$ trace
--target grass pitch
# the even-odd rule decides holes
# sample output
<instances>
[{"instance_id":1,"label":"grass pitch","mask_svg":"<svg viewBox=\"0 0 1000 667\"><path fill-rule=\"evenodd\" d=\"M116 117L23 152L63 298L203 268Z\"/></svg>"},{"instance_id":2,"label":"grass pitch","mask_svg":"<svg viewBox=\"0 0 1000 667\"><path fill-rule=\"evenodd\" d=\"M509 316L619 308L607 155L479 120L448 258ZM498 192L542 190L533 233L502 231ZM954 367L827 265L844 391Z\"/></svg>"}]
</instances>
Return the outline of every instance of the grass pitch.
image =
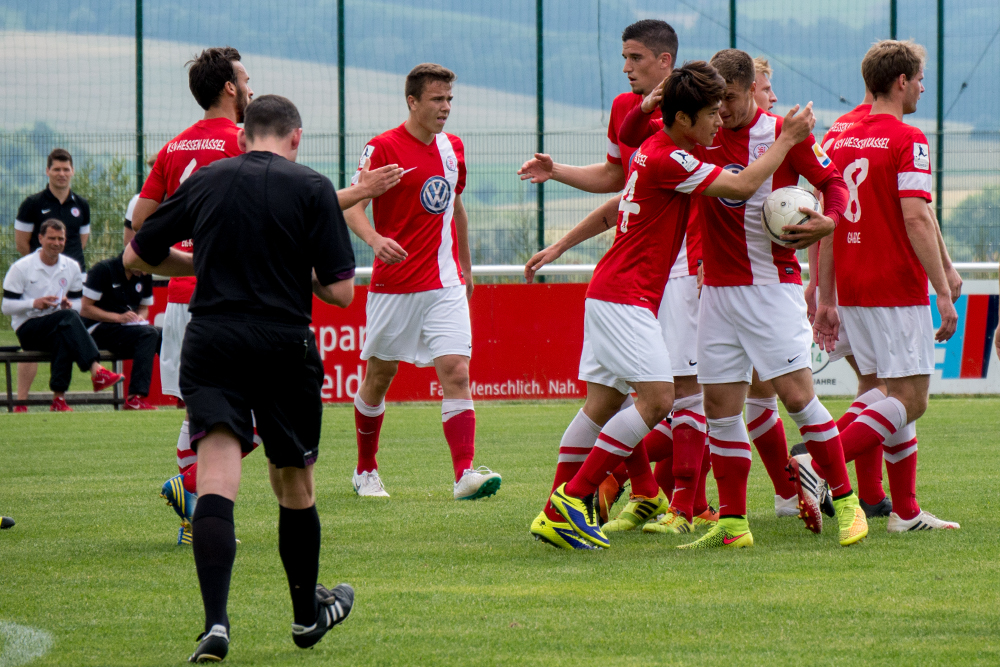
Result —
<instances>
[{"instance_id":1,"label":"grass pitch","mask_svg":"<svg viewBox=\"0 0 1000 667\"><path fill-rule=\"evenodd\" d=\"M1000 541L994 520L1000 494L1000 463L994 454L1000 429L1000 399L936 399L920 423L919 497L925 509L963 524L960 531L887 535L884 519L872 520L869 539L849 549L838 546L832 521L819 537L805 531L799 520L774 518L772 488L755 453L749 503L756 546L743 552L682 552L671 548L692 538L616 533L607 552L561 552L530 539L528 527L548 493L560 434L578 408L577 403L478 403L478 461L504 474L500 495L483 501L458 503L451 499L451 469L437 405L390 405L383 430L380 468L391 499L357 499L348 480L356 458L350 407L327 408L316 478L324 538L320 580L329 585L349 581L358 591L353 616L309 652L296 649L290 639L291 606L277 550L277 508L267 483L263 452L248 456L235 516L239 546L231 592L232 645L227 665L466 665L917 664L995 664L1000 661ZM203 619L190 547L175 547L178 520L157 496L161 483L176 471L173 448L182 414L174 409L151 413L0 414L0 512L17 518L17 527L0 535L0 665L13 665L45 650L31 665L177 665L191 653ZM848 405L843 400L826 402L836 416Z\"/></svg>"}]
</instances>

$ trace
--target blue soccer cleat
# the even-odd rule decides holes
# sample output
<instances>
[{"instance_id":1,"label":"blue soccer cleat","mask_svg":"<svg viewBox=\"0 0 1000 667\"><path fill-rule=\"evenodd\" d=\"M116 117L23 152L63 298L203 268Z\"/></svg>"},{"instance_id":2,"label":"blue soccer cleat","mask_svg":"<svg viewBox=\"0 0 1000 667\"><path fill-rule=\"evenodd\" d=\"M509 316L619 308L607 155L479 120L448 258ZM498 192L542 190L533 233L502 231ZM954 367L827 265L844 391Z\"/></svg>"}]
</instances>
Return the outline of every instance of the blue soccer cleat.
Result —
<instances>
[{"instance_id":1,"label":"blue soccer cleat","mask_svg":"<svg viewBox=\"0 0 1000 667\"><path fill-rule=\"evenodd\" d=\"M190 528L191 523L197 500L197 494L190 493L185 490L183 484L183 475L179 474L165 481L161 489L161 495L174 510L181 519L184 526Z\"/></svg>"}]
</instances>

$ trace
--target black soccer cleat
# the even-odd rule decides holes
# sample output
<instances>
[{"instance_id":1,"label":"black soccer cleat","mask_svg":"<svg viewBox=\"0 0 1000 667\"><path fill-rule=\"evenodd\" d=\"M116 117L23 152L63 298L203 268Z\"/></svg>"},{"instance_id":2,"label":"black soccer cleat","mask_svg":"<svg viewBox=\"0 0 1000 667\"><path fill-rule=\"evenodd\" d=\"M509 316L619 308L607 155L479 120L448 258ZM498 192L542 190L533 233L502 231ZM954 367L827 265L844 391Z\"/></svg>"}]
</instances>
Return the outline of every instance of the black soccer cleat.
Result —
<instances>
[{"instance_id":1,"label":"black soccer cleat","mask_svg":"<svg viewBox=\"0 0 1000 667\"><path fill-rule=\"evenodd\" d=\"M300 648L310 648L320 641L327 632L336 625L344 621L351 613L354 602L354 589L347 583L337 585L331 592L320 584L316 585L316 596L319 613L315 622L309 627L292 623L293 642Z\"/></svg>"},{"instance_id":2,"label":"black soccer cleat","mask_svg":"<svg viewBox=\"0 0 1000 667\"><path fill-rule=\"evenodd\" d=\"M825 488L820 507L821 511L828 517L833 518L837 515L835 510L832 498L832 493L828 483L825 483Z\"/></svg>"},{"instance_id":3,"label":"black soccer cleat","mask_svg":"<svg viewBox=\"0 0 1000 667\"><path fill-rule=\"evenodd\" d=\"M0 517L0 529L7 529L11 528L15 526L15 522L12 518L8 517Z\"/></svg>"},{"instance_id":4,"label":"black soccer cleat","mask_svg":"<svg viewBox=\"0 0 1000 667\"><path fill-rule=\"evenodd\" d=\"M866 518L881 517L888 517L892 511L892 502L889 497L884 497L880 502L874 505L869 505L859 498L859 502L861 507L865 513Z\"/></svg>"},{"instance_id":5,"label":"black soccer cleat","mask_svg":"<svg viewBox=\"0 0 1000 667\"><path fill-rule=\"evenodd\" d=\"M789 454L790 457L808 453L806 446L804 442L801 442L791 447Z\"/></svg>"},{"instance_id":6,"label":"black soccer cleat","mask_svg":"<svg viewBox=\"0 0 1000 667\"><path fill-rule=\"evenodd\" d=\"M212 626L211 630L198 636L199 644L194 654L189 657L188 662L197 663L222 662L228 653L229 639L227 630L224 625L217 624Z\"/></svg>"}]
</instances>

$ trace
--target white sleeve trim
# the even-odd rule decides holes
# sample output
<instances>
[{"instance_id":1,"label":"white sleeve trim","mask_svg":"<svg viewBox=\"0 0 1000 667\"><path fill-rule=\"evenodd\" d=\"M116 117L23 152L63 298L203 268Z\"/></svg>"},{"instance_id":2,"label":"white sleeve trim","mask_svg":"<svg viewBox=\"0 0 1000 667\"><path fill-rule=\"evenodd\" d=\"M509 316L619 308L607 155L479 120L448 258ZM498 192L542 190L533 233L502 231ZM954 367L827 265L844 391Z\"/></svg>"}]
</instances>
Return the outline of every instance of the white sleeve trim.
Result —
<instances>
[{"instance_id":1,"label":"white sleeve trim","mask_svg":"<svg viewBox=\"0 0 1000 667\"><path fill-rule=\"evenodd\" d=\"M714 170L714 166L703 162L690 177L676 187L675 190L680 193L689 194L693 192Z\"/></svg>"},{"instance_id":2,"label":"white sleeve trim","mask_svg":"<svg viewBox=\"0 0 1000 667\"><path fill-rule=\"evenodd\" d=\"M82 235L89 234L90 232L90 224L86 224L88 225L81 226L79 229L79 234Z\"/></svg>"},{"instance_id":3,"label":"white sleeve trim","mask_svg":"<svg viewBox=\"0 0 1000 667\"><path fill-rule=\"evenodd\" d=\"M139 199L139 195L136 193L130 201L127 208L125 215L125 219L131 222L133 217L135 207Z\"/></svg>"},{"instance_id":4,"label":"white sleeve trim","mask_svg":"<svg viewBox=\"0 0 1000 667\"><path fill-rule=\"evenodd\" d=\"M620 146L609 139L607 141L607 154L615 158L621 158Z\"/></svg>"},{"instance_id":5,"label":"white sleeve trim","mask_svg":"<svg viewBox=\"0 0 1000 667\"><path fill-rule=\"evenodd\" d=\"M154 304L154 297L150 296L150 297L145 298L140 301L140 305L145 306L150 306Z\"/></svg>"},{"instance_id":6,"label":"white sleeve trim","mask_svg":"<svg viewBox=\"0 0 1000 667\"><path fill-rule=\"evenodd\" d=\"M30 233L34 231L34 226L32 223L24 222L19 220L15 220L14 226L16 231L26 232Z\"/></svg>"},{"instance_id":7,"label":"white sleeve trim","mask_svg":"<svg viewBox=\"0 0 1000 667\"><path fill-rule=\"evenodd\" d=\"M95 301L99 301L102 297L103 293L92 289L85 285L82 289L83 295Z\"/></svg>"},{"instance_id":8,"label":"white sleeve trim","mask_svg":"<svg viewBox=\"0 0 1000 667\"><path fill-rule=\"evenodd\" d=\"M915 191L930 192L932 187L932 178L931 174L919 172L903 172L898 174L898 191Z\"/></svg>"}]
</instances>

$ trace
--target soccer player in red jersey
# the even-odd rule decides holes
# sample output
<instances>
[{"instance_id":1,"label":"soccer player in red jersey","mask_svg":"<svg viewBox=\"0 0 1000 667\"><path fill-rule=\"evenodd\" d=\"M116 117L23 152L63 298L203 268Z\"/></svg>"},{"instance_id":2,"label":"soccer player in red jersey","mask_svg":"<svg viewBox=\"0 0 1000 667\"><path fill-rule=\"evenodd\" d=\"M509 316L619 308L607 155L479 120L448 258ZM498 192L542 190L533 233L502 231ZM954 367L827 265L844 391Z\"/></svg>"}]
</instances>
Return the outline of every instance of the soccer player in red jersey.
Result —
<instances>
[{"instance_id":1,"label":"soccer player in red jersey","mask_svg":"<svg viewBox=\"0 0 1000 667\"><path fill-rule=\"evenodd\" d=\"M455 480L453 494L456 499L469 500L495 495L501 484L501 476L484 467L473 469L475 446L475 416L469 379L472 339L468 301L473 291L467 215L460 196L467 180L463 141L443 131L451 108L453 72L439 65L426 63L413 68L406 78L405 93L410 115L403 124L372 139L364 149L361 162L379 166L397 162L403 170L399 186L373 201L374 228L364 213L370 198L344 213L350 229L376 251L366 310L366 337L360 358L368 361L365 375L354 401L359 459L352 480L355 491L361 496L388 496L378 472L376 456L385 407L384 399L401 360L421 367L434 366L443 390L442 417L444 434L451 453Z\"/></svg>"},{"instance_id":2,"label":"soccer player in red jersey","mask_svg":"<svg viewBox=\"0 0 1000 667\"><path fill-rule=\"evenodd\" d=\"M615 241L598 265L588 289L580 376L588 380L588 396L583 410L598 408L590 420L604 419L595 442L575 448L575 460L559 462L550 506L559 514L555 520L544 511L532 522L531 532L536 538L563 549L581 549L610 546L598 523L592 497L609 470L625 461L636 499L655 500L660 493L641 440L670 412L674 394L672 366L662 327L655 316L674 261L681 248L688 225L692 195L701 194L711 197L748 197L768 179L791 148L808 135L814 121L810 109L787 119L790 130L775 143L772 152L738 175L700 161L691 151L710 144L722 123L718 113L725 88L723 79L705 62L693 62L673 72L667 81L661 109L668 122L664 130L647 139L633 155L626 186L621 198ZM686 533L693 530L693 489L675 489L673 504ZM637 395L635 405L619 409L632 387Z\"/></svg>"},{"instance_id":3,"label":"soccer player in red jersey","mask_svg":"<svg viewBox=\"0 0 1000 667\"><path fill-rule=\"evenodd\" d=\"M842 226L835 232L832 261L826 256L821 261L821 309L817 313L817 333L836 339L839 310L860 375L875 375L884 381L889 395L868 405L843 432L844 455L848 461L880 445L884 448L893 507L887 527L890 532L960 527L921 510L916 500L916 420L926 411L930 378L934 370L934 341L945 341L955 333L957 317L933 219L928 210L932 182L928 142L920 130L903 122L903 115L915 112L922 91L924 48L912 42L886 40L873 45L862 62L862 74L874 100L869 115L855 122L835 139L831 152L848 185L850 197ZM928 279L935 289L941 326L935 335L927 288Z\"/></svg>"}]
</instances>

